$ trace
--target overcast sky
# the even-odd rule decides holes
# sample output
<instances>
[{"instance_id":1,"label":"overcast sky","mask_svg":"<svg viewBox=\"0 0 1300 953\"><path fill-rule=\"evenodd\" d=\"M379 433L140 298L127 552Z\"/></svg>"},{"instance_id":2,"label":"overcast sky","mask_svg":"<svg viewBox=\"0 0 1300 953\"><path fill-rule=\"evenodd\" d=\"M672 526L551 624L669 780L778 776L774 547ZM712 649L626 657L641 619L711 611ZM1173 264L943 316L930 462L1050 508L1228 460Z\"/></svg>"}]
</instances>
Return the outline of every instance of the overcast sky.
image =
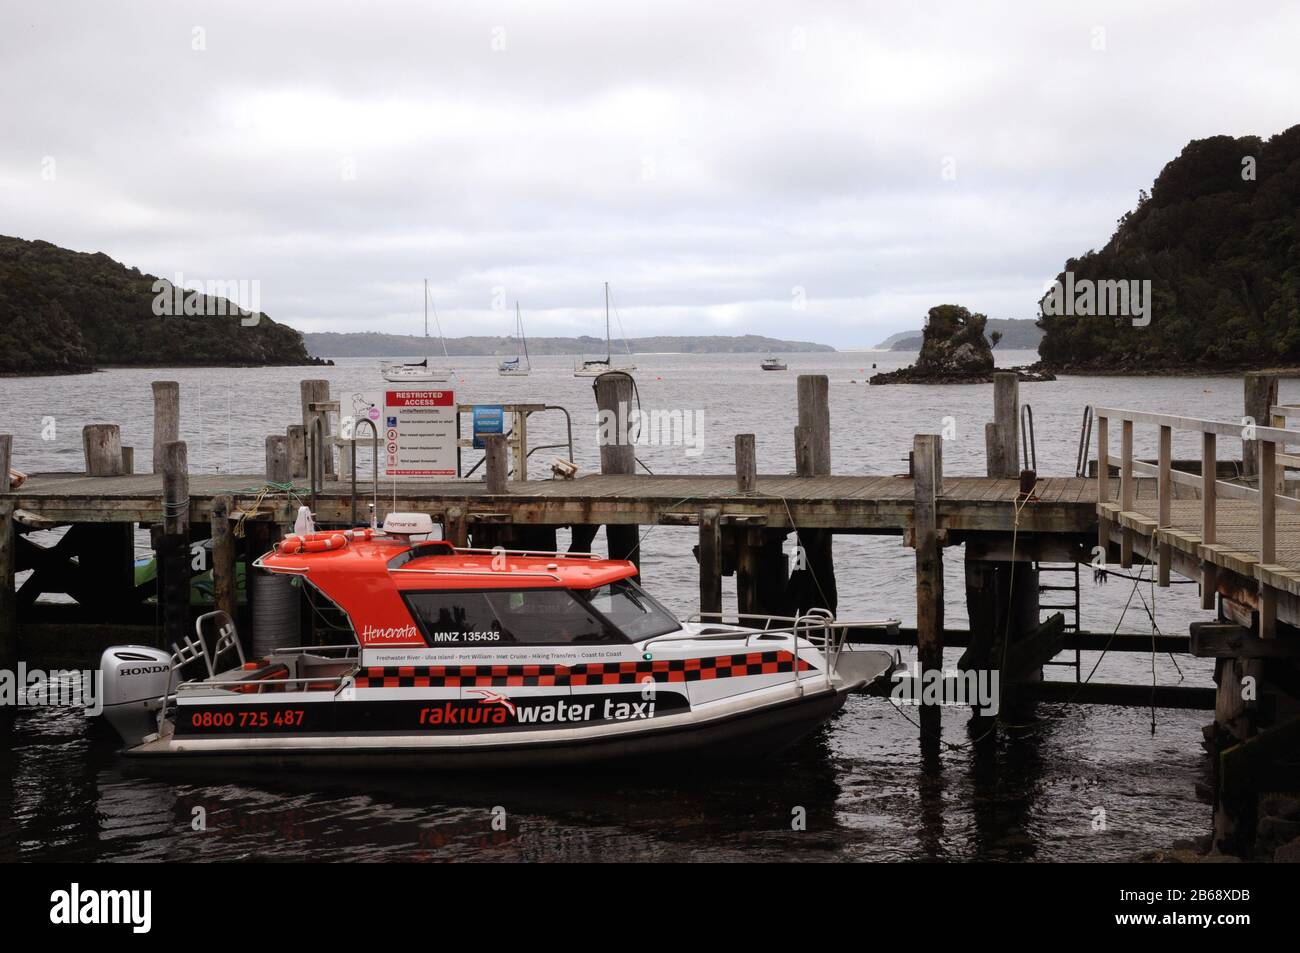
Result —
<instances>
[{"instance_id":1,"label":"overcast sky","mask_svg":"<svg viewBox=\"0 0 1300 953\"><path fill-rule=\"evenodd\" d=\"M1070 256L1104 244L1139 192L1190 139L1219 134L1268 136L1300 120L1300 5L1293 3L704 3L462 3L24 2L0 0L0 233L99 252L162 277L260 281L262 310L300 330L420 331L421 280L428 277L447 334L507 333L518 298L530 335L601 333L602 281L610 281L627 334L759 333L853 348L920 325L929 306L953 301L996 317L1033 317L1041 290Z\"/></svg>"}]
</instances>

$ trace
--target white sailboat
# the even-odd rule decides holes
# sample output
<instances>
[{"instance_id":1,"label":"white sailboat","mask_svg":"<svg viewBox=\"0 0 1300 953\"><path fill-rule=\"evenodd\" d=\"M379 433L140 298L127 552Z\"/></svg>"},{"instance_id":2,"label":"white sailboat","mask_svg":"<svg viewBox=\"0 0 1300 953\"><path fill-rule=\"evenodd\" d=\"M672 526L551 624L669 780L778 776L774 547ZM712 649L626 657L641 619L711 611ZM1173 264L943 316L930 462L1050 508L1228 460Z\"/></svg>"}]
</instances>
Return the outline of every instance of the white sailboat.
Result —
<instances>
[{"instance_id":1,"label":"white sailboat","mask_svg":"<svg viewBox=\"0 0 1300 953\"><path fill-rule=\"evenodd\" d=\"M516 330L520 346L522 350L522 355L518 355L512 359L503 360L498 367L498 373L502 376L529 376L531 365L524 333L518 300L516 306Z\"/></svg>"},{"instance_id":2,"label":"white sailboat","mask_svg":"<svg viewBox=\"0 0 1300 953\"><path fill-rule=\"evenodd\" d=\"M443 382L451 380L454 372L449 366L442 368L431 367L429 362L428 323L430 298L427 278L424 282L424 323L425 357L420 363L389 363L381 366L381 373L385 380L398 383ZM449 362L449 356L437 317L435 307L434 317L445 359Z\"/></svg>"},{"instance_id":3,"label":"white sailboat","mask_svg":"<svg viewBox=\"0 0 1300 953\"><path fill-rule=\"evenodd\" d=\"M624 337L624 343L629 361L626 365L615 366L612 361L609 312L610 306L609 283L605 281L605 314L607 353L605 359L598 359L586 360L579 356L579 363L574 366L574 377L595 377L610 371L630 372L636 370L636 366L630 362L631 356L630 349Z\"/></svg>"}]
</instances>

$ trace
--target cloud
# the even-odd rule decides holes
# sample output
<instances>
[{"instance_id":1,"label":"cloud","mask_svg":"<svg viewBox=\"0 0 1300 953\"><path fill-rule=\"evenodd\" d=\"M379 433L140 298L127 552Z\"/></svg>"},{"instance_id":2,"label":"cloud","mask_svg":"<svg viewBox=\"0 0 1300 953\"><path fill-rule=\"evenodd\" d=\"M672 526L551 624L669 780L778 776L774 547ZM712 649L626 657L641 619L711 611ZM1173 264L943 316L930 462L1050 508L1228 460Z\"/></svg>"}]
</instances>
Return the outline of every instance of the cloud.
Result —
<instances>
[{"instance_id":1,"label":"cloud","mask_svg":"<svg viewBox=\"0 0 1300 953\"><path fill-rule=\"evenodd\" d=\"M602 281L611 280L629 334L754 332L858 346L918 325L929 305L954 301L1002 318L1031 316L1042 284L1072 255L1105 244L1118 218L1189 139L1220 133L1269 135L1293 123L1298 66L1290 48L1300 12L1282 3L1220 9L1212 4L1104 4L1059 8L1029 3L663 3L634 9L595 3L546 4L193 4L135 1L33 5L6 13L0 36L0 196L6 232L108 254L153 274L260 280L266 312L303 330L419 330L422 278L429 277L448 334L508 331L509 317L491 308L496 287L523 304L532 334L598 332ZM48 156L58 174L42 178Z\"/></svg>"}]
</instances>

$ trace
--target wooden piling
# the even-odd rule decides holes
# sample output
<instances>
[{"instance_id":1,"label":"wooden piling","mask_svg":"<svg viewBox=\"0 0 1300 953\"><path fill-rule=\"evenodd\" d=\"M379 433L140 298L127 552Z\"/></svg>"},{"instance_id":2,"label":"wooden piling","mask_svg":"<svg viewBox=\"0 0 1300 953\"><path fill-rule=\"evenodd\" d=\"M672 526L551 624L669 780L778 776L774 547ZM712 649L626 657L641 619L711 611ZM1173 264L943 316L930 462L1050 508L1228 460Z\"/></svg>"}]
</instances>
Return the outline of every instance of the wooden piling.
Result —
<instances>
[{"instance_id":1,"label":"wooden piling","mask_svg":"<svg viewBox=\"0 0 1300 953\"><path fill-rule=\"evenodd\" d=\"M173 441L164 445L161 458L163 466L163 524L157 561L162 581L159 596L163 611L163 629L166 645L176 644L188 634L190 619L189 486L187 446L184 441Z\"/></svg>"},{"instance_id":2,"label":"wooden piling","mask_svg":"<svg viewBox=\"0 0 1300 953\"><path fill-rule=\"evenodd\" d=\"M811 428L797 425L794 429L795 463L795 471L798 476L805 477L810 477L814 475L815 464L814 460L813 435Z\"/></svg>"},{"instance_id":3,"label":"wooden piling","mask_svg":"<svg viewBox=\"0 0 1300 953\"><path fill-rule=\"evenodd\" d=\"M120 436L120 428L114 424L90 424L83 427L83 446L86 475L91 476L102 477L121 476L123 471L123 460Z\"/></svg>"},{"instance_id":4,"label":"wooden piling","mask_svg":"<svg viewBox=\"0 0 1300 953\"><path fill-rule=\"evenodd\" d=\"M311 410L309 405L324 403L330 401L328 380L310 379L300 381L300 389L302 420L307 446L313 446L313 442L318 439L314 420L320 418L320 446L317 450L324 462L324 478L333 478L338 474L334 457L329 415L325 412Z\"/></svg>"},{"instance_id":5,"label":"wooden piling","mask_svg":"<svg viewBox=\"0 0 1300 953\"><path fill-rule=\"evenodd\" d=\"M446 511L443 526L443 538L459 549L468 546L468 526L465 511L459 507L449 507Z\"/></svg>"},{"instance_id":6,"label":"wooden piling","mask_svg":"<svg viewBox=\"0 0 1300 953\"><path fill-rule=\"evenodd\" d=\"M759 614L764 612L760 590L760 566L761 530L754 528L741 528L736 531L736 584L738 612L742 614Z\"/></svg>"},{"instance_id":7,"label":"wooden piling","mask_svg":"<svg viewBox=\"0 0 1300 953\"><path fill-rule=\"evenodd\" d=\"M492 495L501 495L507 493L508 461L508 449L506 436L502 434L488 434L483 437L485 452L486 492Z\"/></svg>"},{"instance_id":8,"label":"wooden piling","mask_svg":"<svg viewBox=\"0 0 1300 953\"><path fill-rule=\"evenodd\" d=\"M152 459L151 473L164 473L164 445L180 439L180 404L179 383L175 381L153 381L152 386L154 406Z\"/></svg>"},{"instance_id":9,"label":"wooden piling","mask_svg":"<svg viewBox=\"0 0 1300 953\"><path fill-rule=\"evenodd\" d=\"M636 471L635 445L632 441L631 414L633 395L633 378L625 372L606 372L595 379L594 388L598 413L601 424L600 457L602 474L633 475ZM605 525L609 558L631 560L640 568L639 525Z\"/></svg>"},{"instance_id":10,"label":"wooden piling","mask_svg":"<svg viewBox=\"0 0 1300 953\"><path fill-rule=\"evenodd\" d=\"M798 425L809 429L811 441L812 474L817 476L828 475L831 471L830 415L828 393L828 379L826 375L799 375L797 381Z\"/></svg>"},{"instance_id":11,"label":"wooden piling","mask_svg":"<svg viewBox=\"0 0 1300 953\"><path fill-rule=\"evenodd\" d=\"M735 439L735 462L737 485L737 492L741 494L750 494L755 491L757 474L755 434L736 434Z\"/></svg>"},{"instance_id":12,"label":"wooden piling","mask_svg":"<svg viewBox=\"0 0 1300 953\"><path fill-rule=\"evenodd\" d=\"M699 565L700 613L722 613L722 548L720 518L720 511L715 508L704 508L699 513L699 543L697 552Z\"/></svg>"},{"instance_id":13,"label":"wooden piling","mask_svg":"<svg viewBox=\"0 0 1300 953\"><path fill-rule=\"evenodd\" d=\"M212 570L215 608L225 612L233 619L237 619L238 608L236 543L229 517L233 506L233 499L226 494L214 498L212 505L211 527L212 539Z\"/></svg>"},{"instance_id":14,"label":"wooden piling","mask_svg":"<svg viewBox=\"0 0 1300 953\"><path fill-rule=\"evenodd\" d=\"M18 631L17 619L16 564L17 537L14 519L14 504L0 500L0 669L13 671L16 667ZM12 447L12 435L0 433L0 493L8 493L10 489L10 471Z\"/></svg>"},{"instance_id":15,"label":"wooden piling","mask_svg":"<svg viewBox=\"0 0 1300 953\"><path fill-rule=\"evenodd\" d=\"M1243 415L1260 427L1269 426L1272 420L1271 407L1278 403L1278 385L1279 379L1277 375L1263 372L1246 372L1243 381ZM1258 440L1242 440L1242 475L1247 480L1254 480L1259 476L1258 463Z\"/></svg>"},{"instance_id":16,"label":"wooden piling","mask_svg":"<svg viewBox=\"0 0 1300 953\"><path fill-rule=\"evenodd\" d=\"M1015 478L1019 472L1019 429L1018 374L1013 371L996 371L993 376L994 388L994 422L997 426L999 470L989 475L1001 478Z\"/></svg>"},{"instance_id":17,"label":"wooden piling","mask_svg":"<svg viewBox=\"0 0 1300 953\"><path fill-rule=\"evenodd\" d=\"M913 528L916 568L917 647L921 673L943 670L944 586L942 552L937 523L937 501L942 492L942 439L936 434L919 434L914 437L914 510ZM923 705L919 708L923 752L937 755L941 729L941 708L936 705Z\"/></svg>"},{"instance_id":18,"label":"wooden piling","mask_svg":"<svg viewBox=\"0 0 1300 953\"><path fill-rule=\"evenodd\" d=\"M123 446L121 450L122 470L123 475L133 475L135 471L134 456L134 448L129 446Z\"/></svg>"},{"instance_id":19,"label":"wooden piling","mask_svg":"<svg viewBox=\"0 0 1300 953\"><path fill-rule=\"evenodd\" d=\"M292 478L291 461L289 456L288 441L286 435L272 434L265 437L265 480L269 483L290 483Z\"/></svg>"},{"instance_id":20,"label":"wooden piling","mask_svg":"<svg viewBox=\"0 0 1300 953\"><path fill-rule=\"evenodd\" d=\"M287 426L286 436L288 444L291 477L296 479L306 477L308 473L308 464L305 429L301 423Z\"/></svg>"}]
</instances>

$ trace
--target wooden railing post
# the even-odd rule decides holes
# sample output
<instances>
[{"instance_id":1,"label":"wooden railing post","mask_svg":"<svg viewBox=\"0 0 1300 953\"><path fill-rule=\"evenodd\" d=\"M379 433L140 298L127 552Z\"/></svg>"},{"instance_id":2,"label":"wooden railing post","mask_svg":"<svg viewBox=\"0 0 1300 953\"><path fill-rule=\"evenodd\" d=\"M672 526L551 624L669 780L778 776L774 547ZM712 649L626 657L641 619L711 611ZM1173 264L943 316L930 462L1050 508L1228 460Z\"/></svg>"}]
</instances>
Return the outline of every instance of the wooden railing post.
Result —
<instances>
[{"instance_id":1,"label":"wooden railing post","mask_svg":"<svg viewBox=\"0 0 1300 953\"><path fill-rule=\"evenodd\" d=\"M1156 536L1158 540L1157 573L1157 585L1166 588L1170 585L1170 568L1172 552L1171 544L1167 538L1161 538L1161 531L1169 528L1171 524L1172 476L1172 426L1162 425L1159 429L1157 490L1158 488L1158 510Z\"/></svg>"},{"instance_id":2,"label":"wooden railing post","mask_svg":"<svg viewBox=\"0 0 1300 953\"><path fill-rule=\"evenodd\" d=\"M1216 496L1217 490L1217 438L1215 433L1206 430L1202 435L1202 528L1201 535L1202 545L1212 545L1216 542L1217 524ZM1215 609L1217 584L1217 568L1210 559L1202 560L1201 601L1202 609Z\"/></svg>"},{"instance_id":3,"label":"wooden railing post","mask_svg":"<svg viewBox=\"0 0 1300 953\"><path fill-rule=\"evenodd\" d=\"M1133 461L1133 422L1129 419L1122 420L1121 437L1120 492L1120 506L1122 514L1132 512L1134 506ZM1121 568L1128 568L1132 567L1133 539L1133 530L1123 527L1121 535Z\"/></svg>"},{"instance_id":4,"label":"wooden railing post","mask_svg":"<svg viewBox=\"0 0 1300 953\"><path fill-rule=\"evenodd\" d=\"M916 581L917 656L922 678L943 670L944 597L943 550L938 531L937 502L942 490L942 441L938 435L919 434L914 436L914 473L913 532L915 552ZM941 709L939 705L921 705L919 717L922 733L921 744L923 753L937 754L941 729Z\"/></svg>"},{"instance_id":5,"label":"wooden railing post","mask_svg":"<svg viewBox=\"0 0 1300 953\"><path fill-rule=\"evenodd\" d=\"M756 459L755 434L736 434L735 439L735 464L737 484L737 492L741 494L751 494L755 491L756 481Z\"/></svg>"},{"instance_id":6,"label":"wooden railing post","mask_svg":"<svg viewBox=\"0 0 1300 953\"><path fill-rule=\"evenodd\" d=\"M1276 560L1275 490L1268 476L1273 473L1276 462L1276 444L1270 439L1262 438L1257 441L1258 449L1259 499L1259 564L1264 565L1273 564ZM1260 638L1272 638L1276 633L1276 592L1261 580L1258 584Z\"/></svg>"},{"instance_id":7,"label":"wooden railing post","mask_svg":"<svg viewBox=\"0 0 1300 953\"><path fill-rule=\"evenodd\" d=\"M1097 416L1097 497L1098 505L1109 502L1109 447L1108 418L1104 416ZM1099 507L1098 530L1098 545L1102 548L1104 560L1108 558L1110 539L1109 522L1101 512Z\"/></svg>"}]
</instances>

